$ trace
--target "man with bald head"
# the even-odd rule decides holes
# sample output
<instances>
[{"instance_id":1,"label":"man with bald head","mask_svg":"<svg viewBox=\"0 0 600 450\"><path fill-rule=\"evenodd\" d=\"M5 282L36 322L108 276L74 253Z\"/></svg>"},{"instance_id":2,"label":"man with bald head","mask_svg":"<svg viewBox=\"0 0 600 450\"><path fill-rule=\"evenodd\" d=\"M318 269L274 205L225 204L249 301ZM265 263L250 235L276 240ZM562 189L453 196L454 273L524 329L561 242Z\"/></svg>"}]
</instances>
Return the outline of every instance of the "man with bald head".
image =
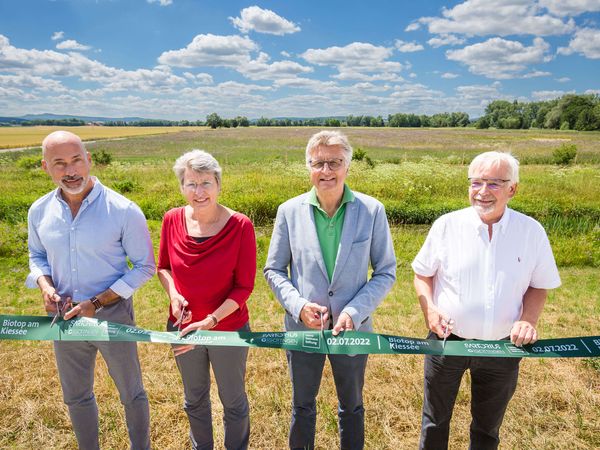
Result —
<instances>
[{"instance_id":1,"label":"man with bald head","mask_svg":"<svg viewBox=\"0 0 600 450\"><path fill-rule=\"evenodd\" d=\"M42 146L42 167L58 187L32 204L28 215L30 272L26 282L28 287L40 289L46 311L52 314L63 311L65 321L77 316L91 317L130 325L134 324L132 297L134 291L154 275L155 267L153 249L145 218L139 207L126 198L102 185L98 179L90 175L91 158L78 135L65 131L56 131L45 137ZM150 449L148 400L142 382L136 342L73 342L55 341L54 348L63 393L80 449L99 449L98 424L98 411L93 389L94 369L97 352L101 353L118 390L124 409L132 449Z\"/></svg>"}]
</instances>

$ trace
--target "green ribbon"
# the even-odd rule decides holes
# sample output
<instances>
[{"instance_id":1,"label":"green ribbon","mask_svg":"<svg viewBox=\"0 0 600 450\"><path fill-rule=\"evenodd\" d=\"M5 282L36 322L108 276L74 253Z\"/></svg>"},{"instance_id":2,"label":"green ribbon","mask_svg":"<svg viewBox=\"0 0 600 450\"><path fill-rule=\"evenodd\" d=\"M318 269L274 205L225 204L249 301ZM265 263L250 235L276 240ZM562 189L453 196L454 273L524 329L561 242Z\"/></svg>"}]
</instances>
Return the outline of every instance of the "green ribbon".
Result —
<instances>
[{"instance_id":1,"label":"green ribbon","mask_svg":"<svg viewBox=\"0 0 600 450\"><path fill-rule=\"evenodd\" d=\"M347 331L333 337L331 330L318 331L262 332L237 332L197 331L180 338L176 332L161 332L90 318L77 318L67 321L60 319L51 327L52 317L38 316L0 315L0 340L102 341L119 341L218 346L260 347L330 354L422 354L460 356L505 357L600 357L600 336L591 336L541 340L532 345L518 347L507 341L485 341L481 340L447 341L444 345L441 341L353 331Z\"/></svg>"}]
</instances>

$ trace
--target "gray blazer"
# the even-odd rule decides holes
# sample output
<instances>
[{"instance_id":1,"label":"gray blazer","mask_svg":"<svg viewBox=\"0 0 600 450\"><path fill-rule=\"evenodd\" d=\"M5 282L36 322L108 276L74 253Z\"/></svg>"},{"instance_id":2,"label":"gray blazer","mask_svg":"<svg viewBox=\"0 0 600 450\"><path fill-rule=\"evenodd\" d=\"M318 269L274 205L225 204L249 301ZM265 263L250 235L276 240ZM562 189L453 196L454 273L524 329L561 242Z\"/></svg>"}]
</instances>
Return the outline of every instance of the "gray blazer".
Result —
<instances>
[{"instance_id":1,"label":"gray blazer","mask_svg":"<svg viewBox=\"0 0 600 450\"><path fill-rule=\"evenodd\" d=\"M264 275L273 292L286 311L285 320L285 329L291 331L308 329L299 319L301 309L309 301L328 307L334 324L341 312L349 314L357 331L373 331L371 314L389 291L396 278L396 262L391 235L383 205L376 199L354 191L355 201L347 203L339 250L331 283L330 284L316 231L313 208L308 201L308 192L291 199L279 206L270 244ZM369 262L373 270L368 280Z\"/></svg>"}]
</instances>

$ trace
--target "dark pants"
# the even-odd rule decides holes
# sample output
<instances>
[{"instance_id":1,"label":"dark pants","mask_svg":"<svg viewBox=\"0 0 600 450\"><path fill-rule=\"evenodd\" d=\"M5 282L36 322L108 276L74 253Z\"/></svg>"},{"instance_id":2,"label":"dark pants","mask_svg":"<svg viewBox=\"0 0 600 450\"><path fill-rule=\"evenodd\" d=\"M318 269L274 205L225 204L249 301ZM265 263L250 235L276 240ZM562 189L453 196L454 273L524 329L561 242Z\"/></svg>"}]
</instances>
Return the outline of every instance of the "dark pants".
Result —
<instances>
[{"instance_id":1,"label":"dark pants","mask_svg":"<svg viewBox=\"0 0 600 450\"><path fill-rule=\"evenodd\" d=\"M287 351L287 356L293 391L293 407L289 439L289 445L291 449L314 449L316 418L316 398L320 385L326 355L293 351ZM368 355L328 355L332 369L338 400L338 417L340 433L340 448L344 450L364 448L364 411L362 393Z\"/></svg>"},{"instance_id":2,"label":"dark pants","mask_svg":"<svg viewBox=\"0 0 600 450\"><path fill-rule=\"evenodd\" d=\"M472 420L470 428L470 449L476 450L485 449L496 449L499 444L499 431L507 406L515 391L517 384L520 358L470 357L426 355L424 367L424 398L420 449L430 449L435 450L448 448L449 428L455 402L463 374L469 368L471 375L471 410ZM461 340L457 336L451 335L447 340ZM431 332L427 339L437 339L436 335Z\"/></svg>"}]
</instances>

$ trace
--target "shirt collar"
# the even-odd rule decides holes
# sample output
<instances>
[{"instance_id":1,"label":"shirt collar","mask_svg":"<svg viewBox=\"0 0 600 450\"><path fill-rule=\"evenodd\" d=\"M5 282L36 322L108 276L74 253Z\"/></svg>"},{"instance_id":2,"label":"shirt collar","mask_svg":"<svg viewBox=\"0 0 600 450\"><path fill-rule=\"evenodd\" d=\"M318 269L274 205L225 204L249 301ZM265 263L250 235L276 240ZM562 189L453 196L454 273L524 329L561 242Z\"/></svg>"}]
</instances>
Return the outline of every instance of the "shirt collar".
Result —
<instances>
[{"instance_id":1,"label":"shirt collar","mask_svg":"<svg viewBox=\"0 0 600 450\"><path fill-rule=\"evenodd\" d=\"M354 202L355 196L350 188L344 183L344 189L342 199L340 205L340 207L346 203L350 202ZM320 203L319 203L316 192L316 188L313 186L311 190L308 193L307 203L320 209L321 209Z\"/></svg>"},{"instance_id":2,"label":"shirt collar","mask_svg":"<svg viewBox=\"0 0 600 450\"><path fill-rule=\"evenodd\" d=\"M497 223L493 225L493 228L499 229L502 233L506 233L510 220L511 212L510 208L506 207L504 213L501 218ZM472 213L471 218L473 225L478 228L481 227L487 227L487 225L482 222L475 208L471 207L470 209Z\"/></svg>"}]
</instances>

